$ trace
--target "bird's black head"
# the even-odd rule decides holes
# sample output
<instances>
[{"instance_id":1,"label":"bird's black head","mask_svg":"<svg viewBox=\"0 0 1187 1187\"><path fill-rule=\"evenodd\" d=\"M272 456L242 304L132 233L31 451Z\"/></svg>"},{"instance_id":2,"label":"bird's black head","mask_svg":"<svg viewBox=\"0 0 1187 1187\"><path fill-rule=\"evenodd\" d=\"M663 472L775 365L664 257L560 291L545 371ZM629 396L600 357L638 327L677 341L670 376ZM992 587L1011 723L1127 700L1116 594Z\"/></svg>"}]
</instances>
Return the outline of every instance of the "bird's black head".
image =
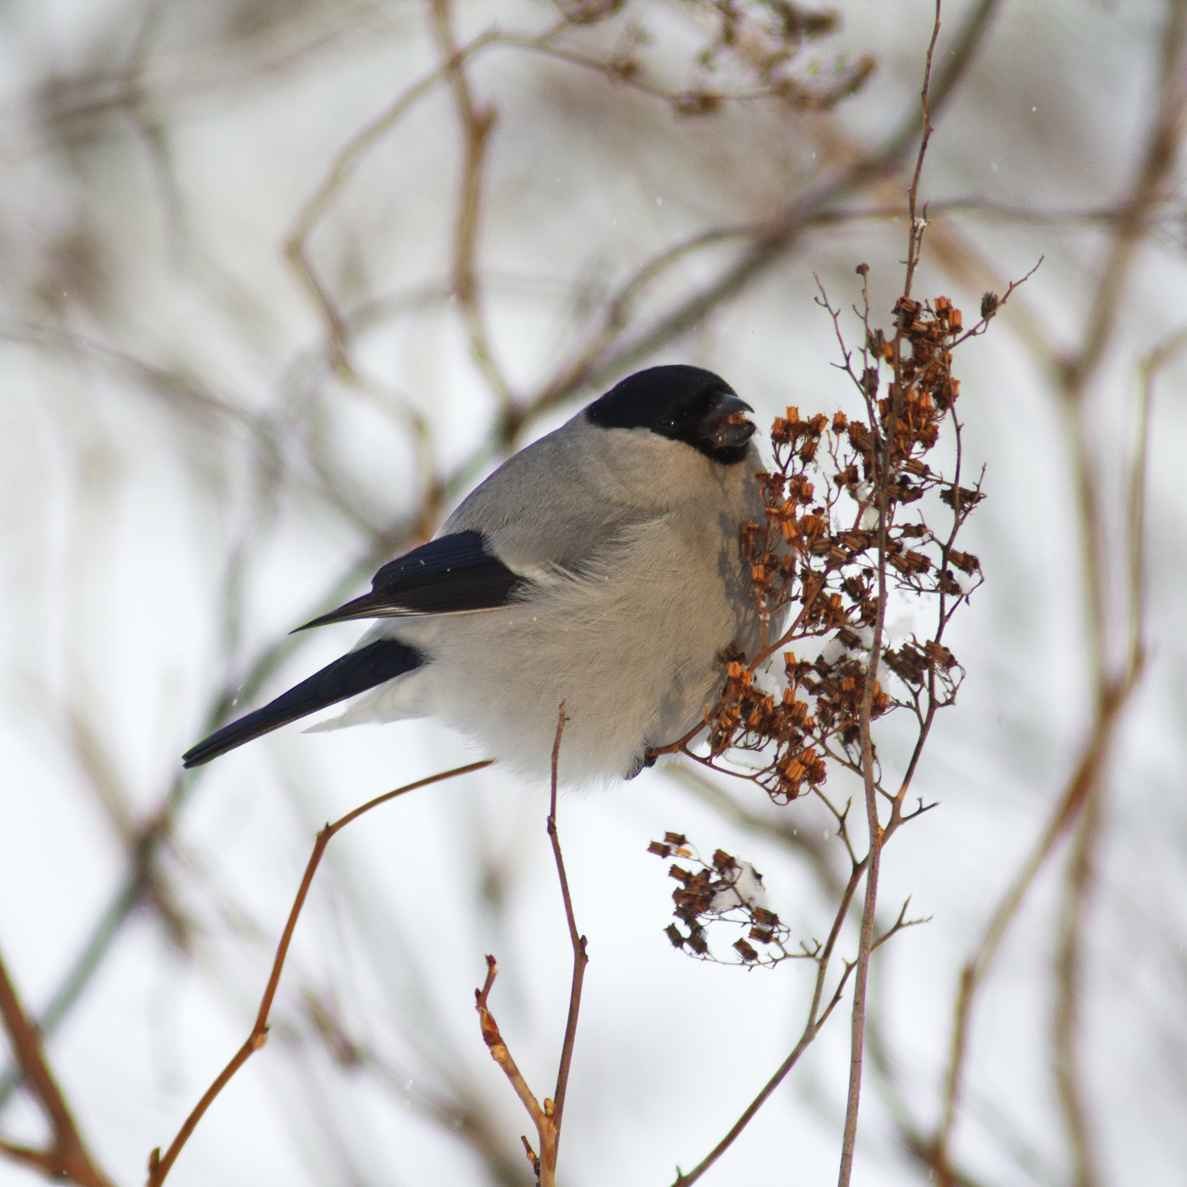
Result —
<instances>
[{"instance_id":1,"label":"bird's black head","mask_svg":"<svg viewBox=\"0 0 1187 1187\"><path fill-rule=\"evenodd\" d=\"M742 416L753 409L737 397L727 383L714 373L688 365L668 365L650 368L630 375L587 408L585 414L592 423L603 428L642 428L691 446L716 463L730 465L740 462L746 455L756 425Z\"/></svg>"}]
</instances>

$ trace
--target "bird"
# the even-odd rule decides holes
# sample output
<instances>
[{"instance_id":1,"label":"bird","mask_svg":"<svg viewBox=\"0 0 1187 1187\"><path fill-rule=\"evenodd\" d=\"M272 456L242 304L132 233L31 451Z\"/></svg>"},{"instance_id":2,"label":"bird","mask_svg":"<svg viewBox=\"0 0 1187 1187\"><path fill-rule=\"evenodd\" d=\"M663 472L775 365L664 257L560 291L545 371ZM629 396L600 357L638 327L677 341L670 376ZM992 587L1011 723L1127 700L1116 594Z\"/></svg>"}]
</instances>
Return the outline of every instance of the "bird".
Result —
<instances>
[{"instance_id":1,"label":"bird","mask_svg":"<svg viewBox=\"0 0 1187 1187\"><path fill-rule=\"evenodd\" d=\"M547 779L561 704L566 718L559 758L566 782L630 779L655 761L654 751L687 735L703 722L724 681L723 657L730 648L751 655L759 637L759 620L741 540L744 523L763 521L753 410L718 374L691 365L660 365L630 374L555 430L511 455L461 502L432 540L381 566L367 592L295 629L374 619L352 650L261 707L221 727L182 755L185 768L197 767L283 725L337 704L343 711L312 730L433 715L482 743L520 774Z\"/></svg>"}]
</instances>

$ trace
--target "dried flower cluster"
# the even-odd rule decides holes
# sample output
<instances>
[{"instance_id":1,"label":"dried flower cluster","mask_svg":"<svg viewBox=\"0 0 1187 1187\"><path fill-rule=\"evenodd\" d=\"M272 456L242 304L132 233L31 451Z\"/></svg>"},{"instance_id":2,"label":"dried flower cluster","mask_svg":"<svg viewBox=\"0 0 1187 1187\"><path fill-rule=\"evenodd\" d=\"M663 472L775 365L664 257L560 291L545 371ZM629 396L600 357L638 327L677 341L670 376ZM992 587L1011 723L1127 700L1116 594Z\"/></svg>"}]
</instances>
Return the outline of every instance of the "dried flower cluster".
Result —
<instances>
[{"instance_id":1,"label":"dried flower cluster","mask_svg":"<svg viewBox=\"0 0 1187 1187\"><path fill-rule=\"evenodd\" d=\"M701 960L717 960L707 937L708 926L725 921L748 929L731 945L741 964L770 966L795 955L827 966L849 899L866 867L849 832L849 803L835 803L823 788L832 766L857 774L866 790L868 824L881 845L896 829L933 805L904 806L907 793L936 711L954 703L964 672L944 639L951 617L983 580L978 557L956 546L959 533L982 499L981 478L962 486L962 427L955 410L961 387L952 370L955 347L982 333L1022 280L982 299L980 320L967 330L960 310L943 296L922 302L903 295L894 303L890 333L871 326L867 267L861 264L861 349L851 351L840 328L840 314L821 289L817 302L831 317L845 372L858 396L858 411L805 414L793 406L771 426L772 470L759 475L764 520L744 525L742 544L762 631L756 655L725 654L723 689L706 718L707 750L691 735L662 749L682 752L702 765L760 785L777 804L812 792L833 816L852 871L828 943L786 948L787 929L761 899L761 880L749 865L720 850L703 862L680 833L670 832L648 849L661 857L678 856L690 864L673 864L675 917L665 931L674 946ZM887 790L870 724L898 710L908 710L915 722L915 742L906 769ZM897 633L888 622L886 604L896 596L909 604L924 629ZM781 654L782 686L771 687L768 661ZM873 945L911 924L904 907L894 926ZM878 799L888 808L885 821L875 816Z\"/></svg>"},{"instance_id":2,"label":"dried flower cluster","mask_svg":"<svg viewBox=\"0 0 1187 1187\"><path fill-rule=\"evenodd\" d=\"M742 934L730 945L738 958L735 963L770 966L792 957L809 954L790 952L785 946L790 931L776 913L765 907L761 875L749 864L718 848L708 862L701 859L682 833L666 832L662 841L651 841L647 851L664 859L679 857L685 864L671 864L668 874L679 883L672 895L676 921L664 930L673 946L701 959L716 960L709 947L706 928L711 924L733 924Z\"/></svg>"},{"instance_id":3,"label":"dried flower cluster","mask_svg":"<svg viewBox=\"0 0 1187 1187\"><path fill-rule=\"evenodd\" d=\"M745 526L743 543L757 605L769 640L756 656L726 656L726 685L708 721L711 766L742 751L763 754L763 766L749 775L778 802L789 801L826 782L830 760L858 771L861 721L871 651L881 602L889 585L929 600L930 637L881 641L880 658L897 682L875 677L869 693L871 720L905 707L922 719L955 698L963 670L941 639L950 616L982 580L978 558L956 547L956 536L981 498L980 485L960 486L960 424L954 412L961 387L952 373L953 347L984 328L985 320L966 331L960 311L944 296L925 303L901 297L893 309L893 333L870 327L867 299L861 314L865 342L858 353L847 348L839 328L839 315L822 295L818 302L833 316L845 370L859 393L865 416L805 414L793 406L771 428L774 468L760 477L765 520ZM779 650L787 687L775 692L763 683L760 666ZM951 476L945 476L935 458L946 423L952 426ZM828 640L813 659L803 658L787 646L801 640Z\"/></svg>"}]
</instances>

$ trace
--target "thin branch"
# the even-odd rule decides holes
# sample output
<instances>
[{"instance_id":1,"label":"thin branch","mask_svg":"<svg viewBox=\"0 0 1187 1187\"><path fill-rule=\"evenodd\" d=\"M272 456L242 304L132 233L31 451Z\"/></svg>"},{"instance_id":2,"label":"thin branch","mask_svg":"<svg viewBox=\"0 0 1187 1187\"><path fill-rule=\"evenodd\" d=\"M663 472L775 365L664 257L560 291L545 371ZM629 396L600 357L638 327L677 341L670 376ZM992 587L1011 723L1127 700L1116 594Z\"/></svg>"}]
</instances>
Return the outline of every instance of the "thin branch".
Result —
<instances>
[{"instance_id":1,"label":"thin branch","mask_svg":"<svg viewBox=\"0 0 1187 1187\"><path fill-rule=\"evenodd\" d=\"M585 968L588 963L586 937L578 932L556 823L560 749L567 718L563 702L559 707L551 758L550 804L546 826L556 865L573 955L573 964L568 1012L553 1098L538 1101L519 1069L503 1037L489 1005L489 998L498 971L495 956L487 955L487 975L483 986L475 991L476 1009L479 1015L481 1033L493 1059L502 1069L529 1115L536 1130L539 1153L535 1151L526 1137L520 1138L540 1187L556 1187L556 1174L564 1106L578 1021Z\"/></svg>"},{"instance_id":2,"label":"thin branch","mask_svg":"<svg viewBox=\"0 0 1187 1187\"><path fill-rule=\"evenodd\" d=\"M860 729L861 760L869 846L868 864L851 1015L849 1078L837 1187L848 1187L852 1178L863 1071L867 993L870 961L876 942L877 901L881 853L888 837L879 816L872 733L873 703L885 624L887 589L887 553L890 488L897 476L893 466L898 413L903 385L898 380L904 331L900 319L893 344L896 379L891 394L891 414L881 437L881 447L874 450L879 509L877 568L878 600L861 706ZM942 0L935 0L933 24L926 54L921 91L922 134L908 195L910 218L903 298L908 298L918 262L925 222L917 219L918 190L932 130L929 96L934 54L941 27ZM904 782L895 800L890 824L896 823L908 784ZM871 396L867 396L871 428L877 423ZM935 704L934 667L931 672L930 703Z\"/></svg>"},{"instance_id":3,"label":"thin branch","mask_svg":"<svg viewBox=\"0 0 1187 1187\"><path fill-rule=\"evenodd\" d=\"M495 956L487 954L486 958L487 972L483 986L475 991L476 1009L479 1014L481 1031L492 1057L505 1073L541 1135L550 1123L544 1107L537 1101L503 1039L489 1006L489 999L498 971ZM536 1157L524 1141L538 1176L539 1168ZM545 1141L541 1137L542 1149Z\"/></svg>"},{"instance_id":4,"label":"thin branch","mask_svg":"<svg viewBox=\"0 0 1187 1187\"><path fill-rule=\"evenodd\" d=\"M558 1146L580 1006L584 975L588 961L586 936L580 934L577 926L557 828L557 799L559 754L564 729L568 720L563 703L558 709L558 719L551 759L550 811L547 822L547 830L555 860L572 950L573 960L569 1005L553 1100L553 1116Z\"/></svg>"},{"instance_id":5,"label":"thin branch","mask_svg":"<svg viewBox=\"0 0 1187 1187\"><path fill-rule=\"evenodd\" d=\"M289 947L309 890L328 844L335 835L357 819L375 808L412 791L479 770L491 765L494 760L486 759L434 774L382 794L353 809L332 823L326 824L318 834L287 919L251 1031L245 1041L215 1078L186 1118L164 1155L155 1147L149 1154L148 1187L157 1187L164 1182L182 1150L211 1104L247 1060L266 1043L269 1031L269 1016L278 989Z\"/></svg>"},{"instance_id":6,"label":"thin branch","mask_svg":"<svg viewBox=\"0 0 1187 1187\"><path fill-rule=\"evenodd\" d=\"M729 1148L794 1067L803 1053L815 1039L840 1001L855 964L845 961L845 967L826 1003L824 996L832 956L858 886L866 869L866 859L854 865L844 888L826 942L814 956L817 968L807 1020L795 1045L722 1138L689 1173L679 1172L671 1187L692 1187Z\"/></svg>"}]
</instances>

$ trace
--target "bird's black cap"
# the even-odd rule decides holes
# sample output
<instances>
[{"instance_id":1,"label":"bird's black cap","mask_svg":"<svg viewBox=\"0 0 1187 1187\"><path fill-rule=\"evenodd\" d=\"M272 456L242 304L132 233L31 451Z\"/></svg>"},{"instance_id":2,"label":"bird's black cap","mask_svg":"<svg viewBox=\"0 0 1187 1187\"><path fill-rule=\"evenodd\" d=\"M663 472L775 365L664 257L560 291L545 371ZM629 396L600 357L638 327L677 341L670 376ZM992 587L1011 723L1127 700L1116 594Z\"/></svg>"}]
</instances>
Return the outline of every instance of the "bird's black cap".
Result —
<instances>
[{"instance_id":1,"label":"bird's black cap","mask_svg":"<svg viewBox=\"0 0 1187 1187\"><path fill-rule=\"evenodd\" d=\"M707 370L687 365L665 365L642 370L627 377L587 408L585 414L592 423L603 428L647 429L660 435L689 445L719 464L731 465L741 461L746 455L755 426L741 414L753 411L721 377Z\"/></svg>"}]
</instances>

